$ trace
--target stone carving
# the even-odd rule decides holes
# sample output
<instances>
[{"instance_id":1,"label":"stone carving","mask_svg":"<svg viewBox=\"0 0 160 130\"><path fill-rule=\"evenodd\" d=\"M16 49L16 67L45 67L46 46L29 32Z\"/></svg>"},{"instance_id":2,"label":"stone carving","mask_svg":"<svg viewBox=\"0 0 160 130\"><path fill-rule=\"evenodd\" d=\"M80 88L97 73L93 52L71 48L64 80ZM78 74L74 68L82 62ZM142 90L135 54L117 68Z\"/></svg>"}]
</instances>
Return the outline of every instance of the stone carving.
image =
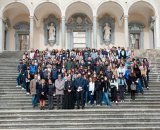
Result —
<instances>
[{"instance_id":1,"label":"stone carving","mask_svg":"<svg viewBox=\"0 0 160 130\"><path fill-rule=\"evenodd\" d=\"M50 26L48 26L49 34L48 32L49 37L48 40L51 41L55 41L56 32L55 34L56 30L52 22Z\"/></svg>"},{"instance_id":2,"label":"stone carving","mask_svg":"<svg viewBox=\"0 0 160 130\"><path fill-rule=\"evenodd\" d=\"M17 23L14 27L14 29L15 29L19 31L26 31L27 29L27 32L30 28L30 26L28 22L21 22Z\"/></svg>"},{"instance_id":3,"label":"stone carving","mask_svg":"<svg viewBox=\"0 0 160 130\"><path fill-rule=\"evenodd\" d=\"M136 39L134 35L132 34L130 34L131 44L133 44L134 45L136 41Z\"/></svg>"},{"instance_id":4,"label":"stone carving","mask_svg":"<svg viewBox=\"0 0 160 130\"><path fill-rule=\"evenodd\" d=\"M45 42L44 40L45 45L49 45L48 44L52 46L56 44L58 45L59 43L59 29L60 25L59 24L60 22L58 18L51 14L52 15L50 15L46 18L44 20L44 38Z\"/></svg>"},{"instance_id":5,"label":"stone carving","mask_svg":"<svg viewBox=\"0 0 160 130\"><path fill-rule=\"evenodd\" d=\"M103 45L104 43L106 46L110 44L112 44L112 46L115 42L115 19L112 17L106 14L107 15L105 15L102 17L98 19L99 27L100 39L101 41L99 42Z\"/></svg>"},{"instance_id":6,"label":"stone carving","mask_svg":"<svg viewBox=\"0 0 160 130\"><path fill-rule=\"evenodd\" d=\"M105 42L109 42L110 41L111 29L111 28L107 22L104 27L104 40Z\"/></svg>"},{"instance_id":7,"label":"stone carving","mask_svg":"<svg viewBox=\"0 0 160 130\"><path fill-rule=\"evenodd\" d=\"M68 20L68 22L66 24L68 30L71 30L69 29L74 30L78 30L76 29L81 30L85 30L93 28L92 27L92 23L90 19L87 15L80 13L79 13L72 15Z\"/></svg>"}]
</instances>

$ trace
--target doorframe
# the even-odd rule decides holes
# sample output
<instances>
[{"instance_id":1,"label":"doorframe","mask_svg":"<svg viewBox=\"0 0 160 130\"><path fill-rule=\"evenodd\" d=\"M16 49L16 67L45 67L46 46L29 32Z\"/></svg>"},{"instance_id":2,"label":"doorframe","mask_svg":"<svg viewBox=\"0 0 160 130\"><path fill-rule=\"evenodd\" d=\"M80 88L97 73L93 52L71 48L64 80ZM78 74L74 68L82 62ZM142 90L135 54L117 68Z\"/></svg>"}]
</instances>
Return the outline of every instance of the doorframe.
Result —
<instances>
[{"instance_id":1,"label":"doorframe","mask_svg":"<svg viewBox=\"0 0 160 130\"><path fill-rule=\"evenodd\" d=\"M87 33L89 33L85 30L80 30L76 29L78 30L72 30L73 39L74 41L74 37L73 33L76 32L84 32L85 34L85 44L87 48L88 46L88 42L86 41L90 38L87 37ZM74 48L74 42L71 44L73 45L72 48Z\"/></svg>"},{"instance_id":2,"label":"doorframe","mask_svg":"<svg viewBox=\"0 0 160 130\"><path fill-rule=\"evenodd\" d=\"M30 26L28 22L21 22L17 23L14 27L15 31L15 50L18 51L22 51L20 50L19 49L19 35L30 35ZM29 44L28 47L29 49Z\"/></svg>"},{"instance_id":3,"label":"doorframe","mask_svg":"<svg viewBox=\"0 0 160 130\"><path fill-rule=\"evenodd\" d=\"M129 23L129 37L130 41L129 45L132 46L131 43L130 34L136 34L134 33L140 34L140 38L139 43L140 45L139 46L140 48L138 49L144 49L144 27L145 27L142 23L136 22L133 22Z\"/></svg>"},{"instance_id":4,"label":"doorframe","mask_svg":"<svg viewBox=\"0 0 160 130\"><path fill-rule=\"evenodd\" d=\"M67 30L67 49L72 49L73 47L73 32L77 30L85 30L86 34L86 47L92 48L90 47L92 47L92 40L91 42L92 38L91 40L92 36L91 34L92 32L92 26L93 26L92 22L88 16L82 13L75 13L77 14L73 14L68 20L66 24Z\"/></svg>"}]
</instances>

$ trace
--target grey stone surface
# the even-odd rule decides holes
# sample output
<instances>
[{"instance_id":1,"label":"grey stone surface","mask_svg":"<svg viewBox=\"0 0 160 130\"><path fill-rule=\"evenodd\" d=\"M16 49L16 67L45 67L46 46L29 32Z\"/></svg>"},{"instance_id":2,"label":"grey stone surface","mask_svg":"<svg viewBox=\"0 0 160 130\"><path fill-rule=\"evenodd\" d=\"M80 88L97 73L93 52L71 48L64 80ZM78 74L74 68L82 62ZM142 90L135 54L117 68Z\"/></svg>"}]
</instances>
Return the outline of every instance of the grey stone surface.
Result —
<instances>
[{"instance_id":1,"label":"grey stone surface","mask_svg":"<svg viewBox=\"0 0 160 130\"><path fill-rule=\"evenodd\" d=\"M108 130L159 130L160 128L160 82L158 78L160 69L159 65L160 61L157 56L157 59L152 60L151 65L154 68L151 68L150 79L151 79L149 85L150 89L148 90L144 88L144 95L136 94L136 100L134 101L130 100L130 95L126 94L125 101L124 103L118 103L118 105L113 103L112 107L104 106L99 107L95 106L93 109L89 104L84 110L46 110L42 111L38 109L40 108L33 109L31 103L31 96L26 96L25 91L20 89L21 88L16 88L16 82L15 80L17 75L16 68L19 60L22 56L22 52L5 52L0 55L0 130L10 130L8 129L17 130L101 130L99 129ZM149 53L153 53L154 58L156 59L155 52L149 51ZM143 52L143 56L147 55L146 52ZM3 69L3 64L5 66ZM159 54L156 55L159 56Z\"/></svg>"}]
</instances>

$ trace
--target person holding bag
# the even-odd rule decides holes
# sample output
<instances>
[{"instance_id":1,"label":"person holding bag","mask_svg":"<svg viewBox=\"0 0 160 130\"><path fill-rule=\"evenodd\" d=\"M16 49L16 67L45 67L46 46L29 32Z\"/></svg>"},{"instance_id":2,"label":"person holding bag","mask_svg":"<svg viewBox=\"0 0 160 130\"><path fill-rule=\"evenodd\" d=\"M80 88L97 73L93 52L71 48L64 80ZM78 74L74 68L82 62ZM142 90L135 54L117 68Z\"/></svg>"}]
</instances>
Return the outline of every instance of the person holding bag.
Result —
<instances>
[{"instance_id":1,"label":"person holding bag","mask_svg":"<svg viewBox=\"0 0 160 130\"><path fill-rule=\"evenodd\" d=\"M135 100L135 96L136 88L136 77L134 72L135 71L131 72L129 76L129 80L131 84L130 86L131 90L131 99L134 100Z\"/></svg>"}]
</instances>

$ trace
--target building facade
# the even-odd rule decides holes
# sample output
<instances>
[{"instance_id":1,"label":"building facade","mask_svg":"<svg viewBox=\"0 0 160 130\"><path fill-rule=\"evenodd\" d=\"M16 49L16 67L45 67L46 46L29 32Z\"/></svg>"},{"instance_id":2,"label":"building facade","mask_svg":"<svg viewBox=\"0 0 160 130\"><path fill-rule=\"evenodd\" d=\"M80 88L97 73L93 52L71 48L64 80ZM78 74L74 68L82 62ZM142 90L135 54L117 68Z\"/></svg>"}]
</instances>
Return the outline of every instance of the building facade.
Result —
<instances>
[{"instance_id":1,"label":"building facade","mask_svg":"<svg viewBox=\"0 0 160 130\"><path fill-rule=\"evenodd\" d=\"M103 48L109 45L119 46L130 47L137 49L155 49L160 48L160 0L0 0L0 51L7 50L12 51L17 50L15 51L28 50L34 48L38 48L41 50L46 48L53 49L63 49L82 48L86 47L95 48Z\"/></svg>"}]
</instances>

